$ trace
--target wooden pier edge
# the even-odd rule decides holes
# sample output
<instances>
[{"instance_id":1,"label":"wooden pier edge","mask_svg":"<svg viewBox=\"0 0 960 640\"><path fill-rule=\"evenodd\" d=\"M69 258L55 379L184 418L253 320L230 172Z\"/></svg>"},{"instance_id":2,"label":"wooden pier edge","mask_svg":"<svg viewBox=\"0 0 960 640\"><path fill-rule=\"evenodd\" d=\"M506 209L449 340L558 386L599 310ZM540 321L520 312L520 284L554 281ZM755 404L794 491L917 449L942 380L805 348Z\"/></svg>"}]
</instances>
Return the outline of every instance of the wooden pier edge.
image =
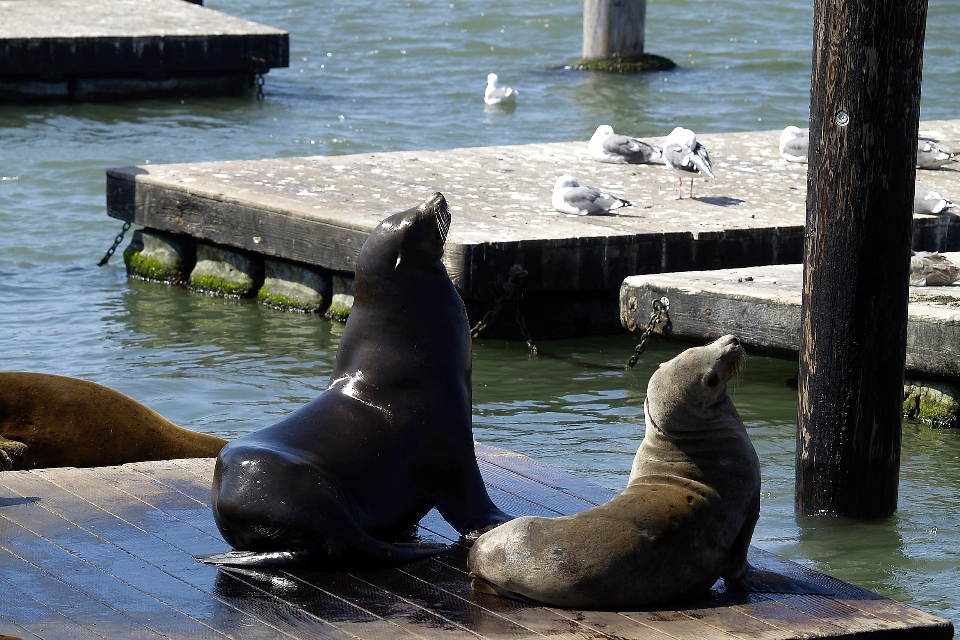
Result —
<instances>
[{"instance_id":1,"label":"wooden pier edge","mask_svg":"<svg viewBox=\"0 0 960 640\"><path fill-rule=\"evenodd\" d=\"M575 611L532 605L471 591L465 571L465 550L452 528L433 511L419 525L422 539L451 543L450 552L387 571L349 573L221 571L196 561L194 555L227 550L215 526L209 506L213 459L138 462L117 467L0 472L0 582L6 594L0 602L0 633L23 638L332 638L338 640L392 638L527 638L540 637L657 640L781 640L791 638L864 636L926 640L947 640L954 634L951 622L834 579L755 548L750 551L751 563L811 586L810 593L781 594L728 591L721 581L704 597L637 611ZM477 444L478 461L490 494L498 505L514 514L556 515L573 513L608 500L614 492L519 454Z\"/></svg>"}]
</instances>

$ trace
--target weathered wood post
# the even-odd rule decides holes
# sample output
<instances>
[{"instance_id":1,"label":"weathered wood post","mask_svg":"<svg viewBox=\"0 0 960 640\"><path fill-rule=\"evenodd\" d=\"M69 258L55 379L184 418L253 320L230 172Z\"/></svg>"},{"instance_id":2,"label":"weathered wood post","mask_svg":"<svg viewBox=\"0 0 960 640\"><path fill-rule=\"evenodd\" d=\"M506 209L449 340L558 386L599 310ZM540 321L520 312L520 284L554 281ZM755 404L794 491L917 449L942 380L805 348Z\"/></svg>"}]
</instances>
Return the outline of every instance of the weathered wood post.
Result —
<instances>
[{"instance_id":1,"label":"weathered wood post","mask_svg":"<svg viewBox=\"0 0 960 640\"><path fill-rule=\"evenodd\" d=\"M608 58L612 56L627 57L638 57L644 54L644 40L646 0L584 0L583 39L583 59L587 60Z\"/></svg>"},{"instance_id":2,"label":"weathered wood post","mask_svg":"<svg viewBox=\"0 0 960 640\"><path fill-rule=\"evenodd\" d=\"M896 511L900 453L909 263L922 62L927 0L816 0L810 116L810 140L800 360L796 480L796 506L798 513L830 513L865 519L885 517Z\"/></svg>"}]
</instances>

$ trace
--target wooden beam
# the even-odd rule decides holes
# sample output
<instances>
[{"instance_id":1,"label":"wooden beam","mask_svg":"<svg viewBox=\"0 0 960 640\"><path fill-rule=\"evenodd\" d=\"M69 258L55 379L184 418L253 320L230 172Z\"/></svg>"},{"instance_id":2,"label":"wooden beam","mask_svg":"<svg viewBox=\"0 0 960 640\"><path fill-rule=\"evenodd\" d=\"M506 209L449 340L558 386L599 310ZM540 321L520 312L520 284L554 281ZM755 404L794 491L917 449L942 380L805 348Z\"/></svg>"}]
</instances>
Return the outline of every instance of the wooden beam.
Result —
<instances>
[{"instance_id":1,"label":"wooden beam","mask_svg":"<svg viewBox=\"0 0 960 640\"><path fill-rule=\"evenodd\" d=\"M644 52L644 37L646 0L584 0L583 39L583 60L601 59L613 56L624 57L642 56Z\"/></svg>"},{"instance_id":2,"label":"wooden beam","mask_svg":"<svg viewBox=\"0 0 960 640\"><path fill-rule=\"evenodd\" d=\"M801 329L796 481L796 507L799 513L829 513L865 519L885 517L896 511L899 467L911 228L923 50L927 0L816 0L810 118L810 146Z\"/></svg>"}]
</instances>

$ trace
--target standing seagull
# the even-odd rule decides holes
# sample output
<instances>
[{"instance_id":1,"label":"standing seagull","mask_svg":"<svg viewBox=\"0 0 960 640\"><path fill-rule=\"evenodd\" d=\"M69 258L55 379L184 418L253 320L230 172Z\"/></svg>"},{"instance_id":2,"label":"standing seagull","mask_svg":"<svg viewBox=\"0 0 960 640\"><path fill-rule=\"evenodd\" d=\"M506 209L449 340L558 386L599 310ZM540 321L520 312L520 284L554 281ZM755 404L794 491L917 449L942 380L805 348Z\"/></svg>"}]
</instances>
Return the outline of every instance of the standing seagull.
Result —
<instances>
[{"instance_id":1,"label":"standing seagull","mask_svg":"<svg viewBox=\"0 0 960 640\"><path fill-rule=\"evenodd\" d=\"M633 137L615 134L613 128L608 125L599 125L588 144L588 152L596 159L603 162L623 164L629 164L650 163L661 158L662 154L659 148Z\"/></svg>"},{"instance_id":2,"label":"standing seagull","mask_svg":"<svg viewBox=\"0 0 960 640\"><path fill-rule=\"evenodd\" d=\"M779 146L780 155L786 160L791 162L806 163L808 160L808 147L809 143L807 131L801 129L795 126L791 125L786 127L780 135Z\"/></svg>"},{"instance_id":3,"label":"standing seagull","mask_svg":"<svg viewBox=\"0 0 960 640\"><path fill-rule=\"evenodd\" d=\"M693 131L677 126L666 138L663 145L663 159L668 166L677 171L691 173L690 196L692 198L693 177L697 175L706 178L715 178L706 148L698 142ZM678 198L682 200L682 175L681 173Z\"/></svg>"},{"instance_id":4,"label":"standing seagull","mask_svg":"<svg viewBox=\"0 0 960 640\"><path fill-rule=\"evenodd\" d=\"M489 105L515 103L518 92L513 88L500 85L498 75L494 73L489 73L487 79L487 84L484 96L484 102Z\"/></svg>"},{"instance_id":5,"label":"standing seagull","mask_svg":"<svg viewBox=\"0 0 960 640\"><path fill-rule=\"evenodd\" d=\"M611 210L627 206L633 206L631 202L622 199L597 188L589 186L581 186L577 180L571 176L565 175L557 179L552 196L552 203L555 209L564 213L576 215L595 215L609 213Z\"/></svg>"}]
</instances>

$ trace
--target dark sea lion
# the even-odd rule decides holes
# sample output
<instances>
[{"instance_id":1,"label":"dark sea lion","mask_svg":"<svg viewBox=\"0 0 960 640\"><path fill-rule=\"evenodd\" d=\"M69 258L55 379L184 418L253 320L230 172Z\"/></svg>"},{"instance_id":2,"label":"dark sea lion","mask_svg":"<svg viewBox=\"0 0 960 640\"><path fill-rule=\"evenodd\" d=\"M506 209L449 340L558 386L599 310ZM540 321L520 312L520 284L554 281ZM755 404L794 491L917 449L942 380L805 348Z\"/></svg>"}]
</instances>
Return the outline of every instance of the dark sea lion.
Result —
<instances>
[{"instance_id":1,"label":"dark sea lion","mask_svg":"<svg viewBox=\"0 0 960 640\"><path fill-rule=\"evenodd\" d=\"M356 269L354 306L345 325L330 383L323 394L277 423L230 442L218 456L213 486L213 513L224 539L238 551L201 557L208 563L236 566L289 566L326 569L390 566L440 552L444 547L395 544L399 536L409 532L433 506L462 535L509 520L489 499L476 462L472 435L471 342L465 308L441 261L450 218L444 198L438 192L418 206L384 219L363 244Z\"/></svg>"},{"instance_id":2,"label":"dark sea lion","mask_svg":"<svg viewBox=\"0 0 960 640\"><path fill-rule=\"evenodd\" d=\"M0 449L9 453L19 443L26 448L10 456L13 469L28 469L71 466L76 467L108 466L140 461L215 456L227 441L216 436L195 432L178 426L137 401L109 387L72 377L30 372L0 372L0 436L8 442L0 442Z\"/></svg>"},{"instance_id":3,"label":"dark sea lion","mask_svg":"<svg viewBox=\"0 0 960 640\"><path fill-rule=\"evenodd\" d=\"M550 605L582 609L614 609L633 608L698 594L708 590L719 577L738 581L747 569L747 551L759 513L760 471L756 453L725 387L742 362L743 352L736 337L724 336L710 345L689 349L661 366L650 379L645 407L646 435L637 453L626 490L607 503L575 515L555 518L519 517L480 536L469 552L468 563L476 590L523 597Z\"/></svg>"}]
</instances>

